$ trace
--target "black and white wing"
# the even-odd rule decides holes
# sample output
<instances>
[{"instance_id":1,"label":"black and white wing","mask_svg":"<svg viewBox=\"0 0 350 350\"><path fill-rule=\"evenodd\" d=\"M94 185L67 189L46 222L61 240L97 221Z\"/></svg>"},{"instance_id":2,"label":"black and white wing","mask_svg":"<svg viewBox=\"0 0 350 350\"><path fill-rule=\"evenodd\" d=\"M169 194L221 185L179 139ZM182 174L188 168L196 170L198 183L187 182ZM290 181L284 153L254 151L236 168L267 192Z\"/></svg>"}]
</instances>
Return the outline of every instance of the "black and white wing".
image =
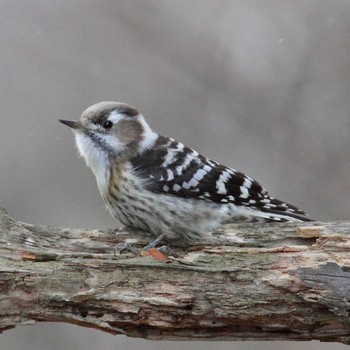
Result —
<instances>
[{"instance_id":1,"label":"black and white wing","mask_svg":"<svg viewBox=\"0 0 350 350\"><path fill-rule=\"evenodd\" d=\"M225 204L232 203L239 207L249 207L256 216L261 216L273 221L288 221L292 220L311 221L303 211L292 205L270 197L265 189L256 181L240 172L208 159L197 152L170 138L159 136L155 145L144 153L132 159L132 163L135 170L142 177L150 180L148 189L156 193L166 193L172 195Z\"/></svg>"}]
</instances>

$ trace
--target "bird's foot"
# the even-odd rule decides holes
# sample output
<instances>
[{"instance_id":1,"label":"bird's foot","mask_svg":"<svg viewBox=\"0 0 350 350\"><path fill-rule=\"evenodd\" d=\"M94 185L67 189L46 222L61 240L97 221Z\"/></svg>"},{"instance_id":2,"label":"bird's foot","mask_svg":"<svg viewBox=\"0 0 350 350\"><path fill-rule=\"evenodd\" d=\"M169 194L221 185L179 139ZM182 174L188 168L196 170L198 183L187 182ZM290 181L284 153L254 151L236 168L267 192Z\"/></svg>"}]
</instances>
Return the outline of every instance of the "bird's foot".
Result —
<instances>
[{"instance_id":1,"label":"bird's foot","mask_svg":"<svg viewBox=\"0 0 350 350\"><path fill-rule=\"evenodd\" d=\"M143 255L150 255L156 259L159 260L167 260L169 256L175 257L176 256L172 250L168 247L164 245L158 248L156 247L162 240L164 236L165 235L161 235L144 247L141 253Z\"/></svg>"},{"instance_id":2,"label":"bird's foot","mask_svg":"<svg viewBox=\"0 0 350 350\"><path fill-rule=\"evenodd\" d=\"M151 256L157 260L165 261L170 257L176 257L177 255L169 247L164 245L158 248L157 249L157 245L162 241L163 235L161 235L151 242L142 249L140 250L132 246L129 242L125 241L117 244L114 248L114 255L119 256L125 253L131 253L136 256L138 255L145 256Z\"/></svg>"},{"instance_id":3,"label":"bird's foot","mask_svg":"<svg viewBox=\"0 0 350 350\"><path fill-rule=\"evenodd\" d=\"M157 248L156 247L162 240L164 236L165 235L159 235L157 238L152 241L147 245L143 248L143 250L148 251L153 248Z\"/></svg>"},{"instance_id":4,"label":"bird's foot","mask_svg":"<svg viewBox=\"0 0 350 350\"><path fill-rule=\"evenodd\" d=\"M139 255L139 250L126 241L119 243L114 247L114 255L117 256L121 255L121 254L129 252L129 253L133 253L135 255Z\"/></svg>"}]
</instances>

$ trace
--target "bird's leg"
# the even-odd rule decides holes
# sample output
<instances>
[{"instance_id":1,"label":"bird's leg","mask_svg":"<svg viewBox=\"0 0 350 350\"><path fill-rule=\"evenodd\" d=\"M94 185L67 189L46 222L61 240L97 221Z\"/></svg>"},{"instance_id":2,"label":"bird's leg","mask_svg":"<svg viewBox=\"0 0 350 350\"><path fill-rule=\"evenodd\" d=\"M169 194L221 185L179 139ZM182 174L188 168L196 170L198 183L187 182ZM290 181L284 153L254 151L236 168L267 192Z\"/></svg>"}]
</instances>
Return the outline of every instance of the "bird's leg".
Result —
<instances>
[{"instance_id":1,"label":"bird's leg","mask_svg":"<svg viewBox=\"0 0 350 350\"><path fill-rule=\"evenodd\" d=\"M176 256L171 249L165 245L158 248L157 249L157 245L162 241L166 234L160 234L159 236L144 247L141 251L138 249L132 246L129 242L125 241L117 244L114 248L114 255L120 255L124 252L130 252L136 255L149 255L153 256L156 260L167 260L169 256Z\"/></svg>"},{"instance_id":2,"label":"bird's leg","mask_svg":"<svg viewBox=\"0 0 350 350\"><path fill-rule=\"evenodd\" d=\"M130 252L139 255L140 253L139 249L136 248L132 246L129 242L125 241L117 244L114 248L114 253L115 255L119 255L126 251L126 252ZM159 250L155 247L161 242L165 235L164 234L160 234L159 236L148 244L142 249L141 254L142 256L142 251L144 251L148 252L152 249L154 249ZM161 247L163 251L161 251L162 254L166 254L166 250L162 248L166 247L164 246L165 247ZM122 231L126 229L128 229L128 227L123 227L122 230L118 229L118 231ZM168 253L170 250L169 248Z\"/></svg>"},{"instance_id":3,"label":"bird's leg","mask_svg":"<svg viewBox=\"0 0 350 350\"><path fill-rule=\"evenodd\" d=\"M165 235L164 234L160 234L157 238L152 241L147 245L143 248L144 250L148 251L153 248L154 248L161 242Z\"/></svg>"},{"instance_id":4,"label":"bird's leg","mask_svg":"<svg viewBox=\"0 0 350 350\"><path fill-rule=\"evenodd\" d=\"M162 240L165 236L165 234L160 234L157 238L144 247L143 250L147 252L155 258L159 260L165 260L170 256L176 257L175 253L172 250L172 249L167 246L164 245L158 248L156 248L157 246Z\"/></svg>"}]
</instances>

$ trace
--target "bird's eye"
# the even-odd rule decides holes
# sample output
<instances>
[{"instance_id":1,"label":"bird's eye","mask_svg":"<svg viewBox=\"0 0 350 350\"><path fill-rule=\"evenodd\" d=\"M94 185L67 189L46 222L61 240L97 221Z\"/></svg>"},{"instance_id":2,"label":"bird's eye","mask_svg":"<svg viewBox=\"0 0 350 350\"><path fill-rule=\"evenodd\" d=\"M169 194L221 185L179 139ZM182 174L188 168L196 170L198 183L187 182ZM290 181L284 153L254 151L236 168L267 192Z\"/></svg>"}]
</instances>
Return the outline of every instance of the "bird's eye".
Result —
<instances>
[{"instance_id":1,"label":"bird's eye","mask_svg":"<svg viewBox=\"0 0 350 350\"><path fill-rule=\"evenodd\" d=\"M104 121L102 125L103 127L103 128L107 129L111 129L113 126L113 122L109 120L105 120L107 121Z\"/></svg>"}]
</instances>

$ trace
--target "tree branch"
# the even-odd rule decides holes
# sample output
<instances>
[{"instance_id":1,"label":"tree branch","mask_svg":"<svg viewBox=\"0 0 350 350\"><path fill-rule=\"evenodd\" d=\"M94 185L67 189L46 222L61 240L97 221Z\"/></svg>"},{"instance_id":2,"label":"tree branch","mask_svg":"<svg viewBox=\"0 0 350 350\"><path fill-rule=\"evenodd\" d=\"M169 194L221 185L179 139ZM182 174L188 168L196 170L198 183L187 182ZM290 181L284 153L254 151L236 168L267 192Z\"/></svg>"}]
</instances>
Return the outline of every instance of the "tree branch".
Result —
<instances>
[{"instance_id":1,"label":"tree branch","mask_svg":"<svg viewBox=\"0 0 350 350\"><path fill-rule=\"evenodd\" d=\"M335 341L350 344L350 226L350 222L287 224L242 224L228 225L214 236L188 246L170 245L180 256L165 262L149 257L123 255L115 257L113 249L117 243L129 239L135 247L142 247L152 239L147 233L70 229L33 225L16 221L0 210L0 331L39 321L67 322L98 329L111 333L151 339L299 340Z\"/></svg>"}]
</instances>

